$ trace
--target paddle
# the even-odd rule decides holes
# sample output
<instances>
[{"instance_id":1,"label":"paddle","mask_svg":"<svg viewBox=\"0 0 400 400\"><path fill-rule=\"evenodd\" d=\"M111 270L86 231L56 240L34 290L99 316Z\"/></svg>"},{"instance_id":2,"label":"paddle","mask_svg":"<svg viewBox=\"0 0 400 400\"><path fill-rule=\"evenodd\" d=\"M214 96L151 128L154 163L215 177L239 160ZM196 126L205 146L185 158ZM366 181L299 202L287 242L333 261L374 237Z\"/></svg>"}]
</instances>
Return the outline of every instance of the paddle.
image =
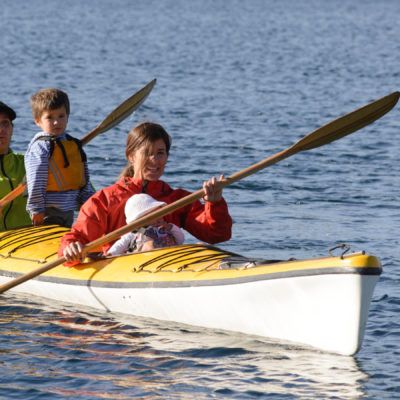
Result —
<instances>
[{"instance_id":1,"label":"paddle","mask_svg":"<svg viewBox=\"0 0 400 400\"><path fill-rule=\"evenodd\" d=\"M299 152L319 147L348 135L380 118L394 107L400 96L400 92L395 92L374 102L335 120L309 134L290 147L251 166L232 175L220 182L221 187L225 187L258 171L264 168ZM144 216L131 223L95 240L84 246L85 251L87 252L107 243L115 240L124 234L148 224L185 206L190 204L204 196L205 192L201 189L174 202ZM61 257L15 279L7 283L0 286L0 294L61 264L66 261L66 257Z\"/></svg>"},{"instance_id":2,"label":"paddle","mask_svg":"<svg viewBox=\"0 0 400 400\"><path fill-rule=\"evenodd\" d=\"M117 107L96 127L85 135L81 140L82 144L84 145L100 134L109 130L121 122L136 110L145 100L152 90L156 82L155 78L141 89L123 102ZM4 207L24 192L26 187L26 183L22 182L16 188L6 195L0 200L0 216Z\"/></svg>"}]
</instances>

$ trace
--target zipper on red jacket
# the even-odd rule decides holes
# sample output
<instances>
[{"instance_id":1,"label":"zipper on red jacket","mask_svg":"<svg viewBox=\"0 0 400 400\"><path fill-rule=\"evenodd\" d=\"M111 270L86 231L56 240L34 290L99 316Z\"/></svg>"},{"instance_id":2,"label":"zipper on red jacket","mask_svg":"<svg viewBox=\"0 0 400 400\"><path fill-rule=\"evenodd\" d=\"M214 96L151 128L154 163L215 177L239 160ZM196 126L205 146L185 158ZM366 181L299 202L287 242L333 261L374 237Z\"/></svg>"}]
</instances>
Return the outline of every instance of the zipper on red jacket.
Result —
<instances>
[{"instance_id":1,"label":"zipper on red jacket","mask_svg":"<svg viewBox=\"0 0 400 400\"><path fill-rule=\"evenodd\" d=\"M142 184L142 188L141 193L146 193L147 187L149 182L146 180L144 180Z\"/></svg>"}]
</instances>

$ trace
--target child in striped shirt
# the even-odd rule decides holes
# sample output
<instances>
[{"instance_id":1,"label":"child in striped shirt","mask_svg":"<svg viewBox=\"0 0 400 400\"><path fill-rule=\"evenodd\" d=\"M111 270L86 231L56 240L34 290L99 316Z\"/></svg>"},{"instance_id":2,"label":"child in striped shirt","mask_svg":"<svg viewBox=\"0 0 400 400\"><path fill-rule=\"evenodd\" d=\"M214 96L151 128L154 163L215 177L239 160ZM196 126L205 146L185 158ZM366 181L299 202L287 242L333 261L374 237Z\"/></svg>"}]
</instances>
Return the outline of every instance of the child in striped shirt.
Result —
<instances>
[{"instance_id":1,"label":"child in striped shirt","mask_svg":"<svg viewBox=\"0 0 400 400\"><path fill-rule=\"evenodd\" d=\"M66 131L70 110L68 95L59 89L50 88L41 90L31 96L31 104L33 117L36 124L42 131L36 134L31 141L25 155L25 166L27 177L28 198L27 209L35 226L46 224L56 224L68 227L72 225L74 212L95 192L90 181L86 155L79 140L67 134Z\"/></svg>"}]
</instances>

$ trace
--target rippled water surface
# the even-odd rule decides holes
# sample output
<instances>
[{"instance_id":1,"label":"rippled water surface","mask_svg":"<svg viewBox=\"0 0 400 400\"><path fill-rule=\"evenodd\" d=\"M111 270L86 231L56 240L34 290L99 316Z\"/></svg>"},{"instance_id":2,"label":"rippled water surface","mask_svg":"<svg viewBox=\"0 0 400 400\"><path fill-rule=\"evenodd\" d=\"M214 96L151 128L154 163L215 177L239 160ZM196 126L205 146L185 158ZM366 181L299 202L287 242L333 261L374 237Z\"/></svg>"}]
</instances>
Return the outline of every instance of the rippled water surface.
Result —
<instances>
[{"instance_id":1,"label":"rippled water surface","mask_svg":"<svg viewBox=\"0 0 400 400\"><path fill-rule=\"evenodd\" d=\"M199 189L203 180L214 174L231 174L286 148L316 128L371 101L399 89L400 41L400 2L394 0L372 1L273 0L159 1L99 0L95 2L44 0L3 0L0 15L0 67L1 99L16 108L19 117L15 123L13 149L23 152L35 130L29 108L29 96L41 87L56 86L68 91L71 101L70 132L79 137L95 127L119 103L155 77L158 85L139 111L116 128L96 138L87 147L93 181L97 189L113 183L124 163L124 145L127 131L139 121L150 119L162 123L173 136L173 147L165 178L174 186ZM332 246L346 241L355 250L365 250L380 257L385 270L374 292L363 348L355 357L335 356L256 338L118 315L111 315L8 293L0 298L0 398L158 399L215 398L320 398L343 399L400 397L400 297L399 238L400 215L399 106L375 124L332 144L294 156L227 188L225 195L235 222L233 239L220 247L246 255L267 258L311 257L325 255Z\"/></svg>"}]
</instances>

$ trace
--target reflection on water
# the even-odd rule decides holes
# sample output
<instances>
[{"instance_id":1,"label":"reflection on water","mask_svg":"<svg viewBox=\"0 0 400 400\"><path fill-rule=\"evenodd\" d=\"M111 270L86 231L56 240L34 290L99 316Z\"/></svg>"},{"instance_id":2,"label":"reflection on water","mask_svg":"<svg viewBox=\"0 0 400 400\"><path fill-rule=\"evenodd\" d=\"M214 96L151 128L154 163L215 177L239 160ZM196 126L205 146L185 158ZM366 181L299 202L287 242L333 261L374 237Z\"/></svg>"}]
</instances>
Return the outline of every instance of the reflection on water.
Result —
<instances>
[{"instance_id":1,"label":"reflection on water","mask_svg":"<svg viewBox=\"0 0 400 400\"><path fill-rule=\"evenodd\" d=\"M51 395L106 399L127 399L137 396L141 398L184 398L189 395L198 398L220 395L232 398L243 398L267 395L351 399L363 397L363 383L368 380L368 375L362 371L354 358L335 355L296 347L239 334L220 332L177 324L81 309L60 303L49 306L39 300L33 301L22 295L7 295L2 298L0 307L1 345L0 371L2 378L0 393L11 390L25 397L39 393ZM23 388L15 383L15 375L19 375L24 382Z\"/></svg>"}]
</instances>

